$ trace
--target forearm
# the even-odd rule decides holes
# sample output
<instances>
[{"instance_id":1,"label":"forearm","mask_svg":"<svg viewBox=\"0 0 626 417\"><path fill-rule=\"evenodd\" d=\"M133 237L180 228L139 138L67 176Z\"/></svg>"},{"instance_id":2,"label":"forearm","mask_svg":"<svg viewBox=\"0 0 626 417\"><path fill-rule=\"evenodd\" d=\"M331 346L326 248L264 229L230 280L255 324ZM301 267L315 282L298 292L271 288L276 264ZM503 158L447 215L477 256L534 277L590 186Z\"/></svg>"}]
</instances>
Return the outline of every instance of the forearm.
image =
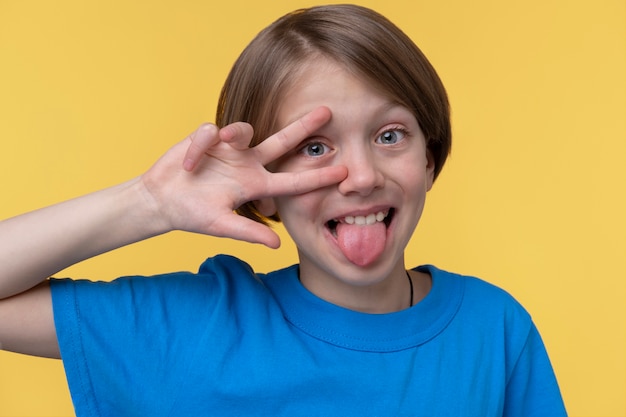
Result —
<instances>
[{"instance_id":1,"label":"forearm","mask_svg":"<svg viewBox=\"0 0 626 417\"><path fill-rule=\"evenodd\" d=\"M255 147L248 148L253 132L251 127L244 123L235 123L220 130L209 124L202 125L191 135L168 150L142 177L114 187L0 222L0 300L24 292L66 267L94 256L174 229L264 244L272 248L279 247L280 241L278 235L265 225L235 214L234 209L250 201L271 201L275 196L301 194L338 183L346 177L348 171L342 166L331 166L310 170L285 173L271 173L265 167L329 121L332 116L327 108L321 107L297 120Z\"/></svg>"},{"instance_id":2,"label":"forearm","mask_svg":"<svg viewBox=\"0 0 626 417\"><path fill-rule=\"evenodd\" d=\"M20 293L31 288L66 267L104 252L166 232L168 227L158 221L159 217L139 178L126 183L0 222L0 299Z\"/></svg>"}]
</instances>

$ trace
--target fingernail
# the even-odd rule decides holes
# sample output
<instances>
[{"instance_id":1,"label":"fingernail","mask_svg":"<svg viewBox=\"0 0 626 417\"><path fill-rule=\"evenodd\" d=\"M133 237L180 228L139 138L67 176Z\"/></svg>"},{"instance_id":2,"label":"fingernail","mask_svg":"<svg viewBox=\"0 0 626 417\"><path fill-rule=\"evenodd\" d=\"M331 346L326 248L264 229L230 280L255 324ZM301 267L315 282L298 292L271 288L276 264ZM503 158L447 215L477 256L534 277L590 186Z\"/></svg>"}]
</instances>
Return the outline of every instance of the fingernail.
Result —
<instances>
[{"instance_id":1,"label":"fingernail","mask_svg":"<svg viewBox=\"0 0 626 417\"><path fill-rule=\"evenodd\" d=\"M185 159L183 163L183 168L187 171L191 171L194 169L194 165L195 165L193 160L188 158L189 159Z\"/></svg>"}]
</instances>

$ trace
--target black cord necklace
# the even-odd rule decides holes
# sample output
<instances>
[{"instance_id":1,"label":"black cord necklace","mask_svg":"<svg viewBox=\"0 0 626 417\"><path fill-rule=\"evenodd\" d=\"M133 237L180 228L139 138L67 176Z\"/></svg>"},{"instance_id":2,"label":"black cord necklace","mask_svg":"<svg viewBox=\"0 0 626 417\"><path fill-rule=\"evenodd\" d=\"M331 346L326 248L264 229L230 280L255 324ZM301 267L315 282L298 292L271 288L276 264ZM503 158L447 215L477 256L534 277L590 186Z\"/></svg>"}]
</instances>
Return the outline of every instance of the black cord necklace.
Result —
<instances>
[{"instance_id":1,"label":"black cord necklace","mask_svg":"<svg viewBox=\"0 0 626 417\"><path fill-rule=\"evenodd\" d=\"M410 286L410 303L409 307L412 307L413 305L413 283L410 275L408 271L406 271L406 273Z\"/></svg>"}]
</instances>

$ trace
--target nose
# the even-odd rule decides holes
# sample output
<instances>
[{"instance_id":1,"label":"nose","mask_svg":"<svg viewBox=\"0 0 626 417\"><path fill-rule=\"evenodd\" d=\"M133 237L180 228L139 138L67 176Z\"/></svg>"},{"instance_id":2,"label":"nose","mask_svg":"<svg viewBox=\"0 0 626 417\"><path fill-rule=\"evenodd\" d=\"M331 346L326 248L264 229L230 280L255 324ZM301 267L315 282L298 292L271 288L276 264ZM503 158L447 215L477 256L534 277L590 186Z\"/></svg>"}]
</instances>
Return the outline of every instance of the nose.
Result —
<instances>
[{"instance_id":1,"label":"nose","mask_svg":"<svg viewBox=\"0 0 626 417\"><path fill-rule=\"evenodd\" d=\"M347 154L341 159L340 164L345 165L348 171L347 177L337 186L339 190L343 195L354 194L365 196L370 194L378 188L382 187L384 180L384 175L377 163L376 159L371 152L364 150L359 152L351 152Z\"/></svg>"}]
</instances>

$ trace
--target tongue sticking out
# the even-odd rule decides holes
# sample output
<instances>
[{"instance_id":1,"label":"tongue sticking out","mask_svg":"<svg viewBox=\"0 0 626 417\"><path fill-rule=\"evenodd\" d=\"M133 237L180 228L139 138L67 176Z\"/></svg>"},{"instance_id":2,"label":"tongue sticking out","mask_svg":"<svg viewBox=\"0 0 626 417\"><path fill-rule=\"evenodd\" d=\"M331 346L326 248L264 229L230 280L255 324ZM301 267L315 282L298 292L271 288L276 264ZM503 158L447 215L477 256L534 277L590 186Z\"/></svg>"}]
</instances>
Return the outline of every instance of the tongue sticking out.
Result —
<instances>
[{"instance_id":1,"label":"tongue sticking out","mask_svg":"<svg viewBox=\"0 0 626 417\"><path fill-rule=\"evenodd\" d=\"M359 266L365 266L373 262L380 256L384 249L386 241L386 225L382 222L377 222L371 225L361 225L340 223L336 225L336 229L338 244L345 257L353 263Z\"/></svg>"}]
</instances>

